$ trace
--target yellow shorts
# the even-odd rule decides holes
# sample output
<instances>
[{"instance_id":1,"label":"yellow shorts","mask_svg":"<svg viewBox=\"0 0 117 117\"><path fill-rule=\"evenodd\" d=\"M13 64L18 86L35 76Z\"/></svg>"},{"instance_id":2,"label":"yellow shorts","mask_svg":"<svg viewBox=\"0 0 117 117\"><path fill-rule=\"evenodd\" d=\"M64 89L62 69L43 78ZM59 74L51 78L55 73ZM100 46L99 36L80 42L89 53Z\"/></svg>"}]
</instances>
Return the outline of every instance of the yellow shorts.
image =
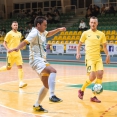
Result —
<instances>
[{"instance_id":1,"label":"yellow shorts","mask_svg":"<svg viewBox=\"0 0 117 117\"><path fill-rule=\"evenodd\" d=\"M22 65L23 61L22 60L22 56L14 56L16 57L11 56L7 56L7 67L12 67L14 63L15 64L18 65Z\"/></svg>"},{"instance_id":2,"label":"yellow shorts","mask_svg":"<svg viewBox=\"0 0 117 117\"><path fill-rule=\"evenodd\" d=\"M103 70L103 63L101 58L97 60L88 60L86 59L85 61L86 65L87 73L89 73L93 71Z\"/></svg>"}]
</instances>

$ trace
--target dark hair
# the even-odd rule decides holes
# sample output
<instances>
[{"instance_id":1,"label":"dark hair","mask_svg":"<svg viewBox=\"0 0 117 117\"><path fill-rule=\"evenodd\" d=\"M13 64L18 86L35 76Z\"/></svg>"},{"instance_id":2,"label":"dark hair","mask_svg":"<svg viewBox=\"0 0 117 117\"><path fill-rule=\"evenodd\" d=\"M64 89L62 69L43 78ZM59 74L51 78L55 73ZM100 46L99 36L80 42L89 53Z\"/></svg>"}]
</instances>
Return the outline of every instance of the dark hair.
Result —
<instances>
[{"instance_id":1,"label":"dark hair","mask_svg":"<svg viewBox=\"0 0 117 117\"><path fill-rule=\"evenodd\" d=\"M34 26L37 26L38 22L40 24L42 24L45 19L46 21L46 18L42 16L37 16L34 21Z\"/></svg>"},{"instance_id":2,"label":"dark hair","mask_svg":"<svg viewBox=\"0 0 117 117\"><path fill-rule=\"evenodd\" d=\"M89 18L92 19L97 19L98 21L98 18L94 16L93 16Z\"/></svg>"},{"instance_id":3,"label":"dark hair","mask_svg":"<svg viewBox=\"0 0 117 117\"><path fill-rule=\"evenodd\" d=\"M14 23L19 23L16 21L12 21L12 25Z\"/></svg>"}]
</instances>

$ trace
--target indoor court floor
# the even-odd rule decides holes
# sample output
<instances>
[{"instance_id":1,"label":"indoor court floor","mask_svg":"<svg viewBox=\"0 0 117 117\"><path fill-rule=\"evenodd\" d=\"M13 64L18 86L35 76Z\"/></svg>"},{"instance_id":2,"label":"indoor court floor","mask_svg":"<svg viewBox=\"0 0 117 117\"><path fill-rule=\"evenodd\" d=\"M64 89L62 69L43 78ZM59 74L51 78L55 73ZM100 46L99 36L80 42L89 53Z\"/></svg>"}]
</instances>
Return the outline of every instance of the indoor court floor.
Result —
<instances>
[{"instance_id":1,"label":"indoor court floor","mask_svg":"<svg viewBox=\"0 0 117 117\"><path fill-rule=\"evenodd\" d=\"M110 65L105 65L104 69L105 71L104 73L103 84L102 84L104 89L103 93L96 96L103 102L101 103L96 103L90 102L90 98L92 95L91 86L89 87L85 90L84 99L82 100L81 101L78 97L78 90L82 85L88 76L86 75L86 71L84 63L80 63L66 62L52 62L52 66L57 70L56 89L55 94L59 97L63 99L63 102L59 103L53 103L49 102L49 92L43 101L42 103L43 107L49 111L50 112L46 113L35 112L32 107L35 102L37 98L39 89L41 88L42 84L35 71L32 70L28 63L24 63L23 65L25 82L28 83L28 86L24 88L18 88L18 84L17 67L14 65L12 69L9 71L4 72L0 72L0 117L117 117L117 66L116 64ZM0 62L0 67L6 64L5 62Z\"/></svg>"}]
</instances>

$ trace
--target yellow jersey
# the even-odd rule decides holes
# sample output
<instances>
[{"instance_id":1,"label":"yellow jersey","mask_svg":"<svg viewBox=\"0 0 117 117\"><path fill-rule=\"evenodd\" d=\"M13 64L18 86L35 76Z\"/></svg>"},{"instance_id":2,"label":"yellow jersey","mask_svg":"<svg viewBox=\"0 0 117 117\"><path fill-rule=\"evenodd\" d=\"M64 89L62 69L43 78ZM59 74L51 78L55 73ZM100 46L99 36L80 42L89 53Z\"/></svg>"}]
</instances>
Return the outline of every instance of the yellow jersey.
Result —
<instances>
[{"instance_id":1,"label":"yellow jersey","mask_svg":"<svg viewBox=\"0 0 117 117\"><path fill-rule=\"evenodd\" d=\"M17 31L18 32L15 32L11 30L12 31L9 31L6 35L4 39L5 42L7 42L7 47L10 49L16 48L20 43L21 39L21 33ZM18 52L14 52L16 51L9 53L6 54L8 55L17 56L21 56L21 54L20 49Z\"/></svg>"},{"instance_id":2,"label":"yellow jersey","mask_svg":"<svg viewBox=\"0 0 117 117\"><path fill-rule=\"evenodd\" d=\"M98 31L98 30L94 32L90 29L88 30L83 32L81 36L80 41L83 43L85 43L85 50L86 56L84 57L88 60L91 59L92 60L96 60L100 58L101 57L100 50L101 46L100 48L101 44L107 43L106 42L106 38L104 33L100 31Z\"/></svg>"}]
</instances>

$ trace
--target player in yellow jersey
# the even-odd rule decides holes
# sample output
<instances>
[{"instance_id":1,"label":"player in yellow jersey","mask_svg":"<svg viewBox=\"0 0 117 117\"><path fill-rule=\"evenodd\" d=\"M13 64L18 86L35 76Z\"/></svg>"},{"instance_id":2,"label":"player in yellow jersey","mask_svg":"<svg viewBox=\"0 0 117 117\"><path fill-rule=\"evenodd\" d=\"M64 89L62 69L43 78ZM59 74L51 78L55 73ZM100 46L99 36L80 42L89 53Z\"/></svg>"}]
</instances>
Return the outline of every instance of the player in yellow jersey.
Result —
<instances>
[{"instance_id":1,"label":"player in yellow jersey","mask_svg":"<svg viewBox=\"0 0 117 117\"><path fill-rule=\"evenodd\" d=\"M98 23L98 19L95 17L91 17L90 19L89 26L90 24L90 29L86 31L84 31L80 39L80 41L78 45L76 58L79 59L81 58L80 50L82 43L85 43L85 60L87 71L87 72L89 75L89 77L85 82L82 87L78 92L78 97L81 99L83 99L84 91L87 86L88 86L96 79L95 83L100 84L102 83L103 73L103 64L100 52L100 45L104 46L103 47L103 49L106 55L106 64L110 63L110 56L109 56L106 44L106 40L105 35L104 33L98 30L97 29ZM94 95L91 97L91 101L94 102L100 103L101 101L97 99L96 95Z\"/></svg>"},{"instance_id":2,"label":"player in yellow jersey","mask_svg":"<svg viewBox=\"0 0 117 117\"><path fill-rule=\"evenodd\" d=\"M19 85L19 89L20 88L27 86L27 84L23 82L23 76L22 63L23 63L21 54L20 50L17 52L13 52L9 53L10 50L16 47L20 44L21 38L21 33L17 31L18 29L18 23L17 21L13 21L11 26L12 28L12 30L7 33L5 37L4 42L3 44L7 51L7 62L6 66L4 66L0 68L0 72L3 71L10 70L15 62L18 68Z\"/></svg>"}]
</instances>

